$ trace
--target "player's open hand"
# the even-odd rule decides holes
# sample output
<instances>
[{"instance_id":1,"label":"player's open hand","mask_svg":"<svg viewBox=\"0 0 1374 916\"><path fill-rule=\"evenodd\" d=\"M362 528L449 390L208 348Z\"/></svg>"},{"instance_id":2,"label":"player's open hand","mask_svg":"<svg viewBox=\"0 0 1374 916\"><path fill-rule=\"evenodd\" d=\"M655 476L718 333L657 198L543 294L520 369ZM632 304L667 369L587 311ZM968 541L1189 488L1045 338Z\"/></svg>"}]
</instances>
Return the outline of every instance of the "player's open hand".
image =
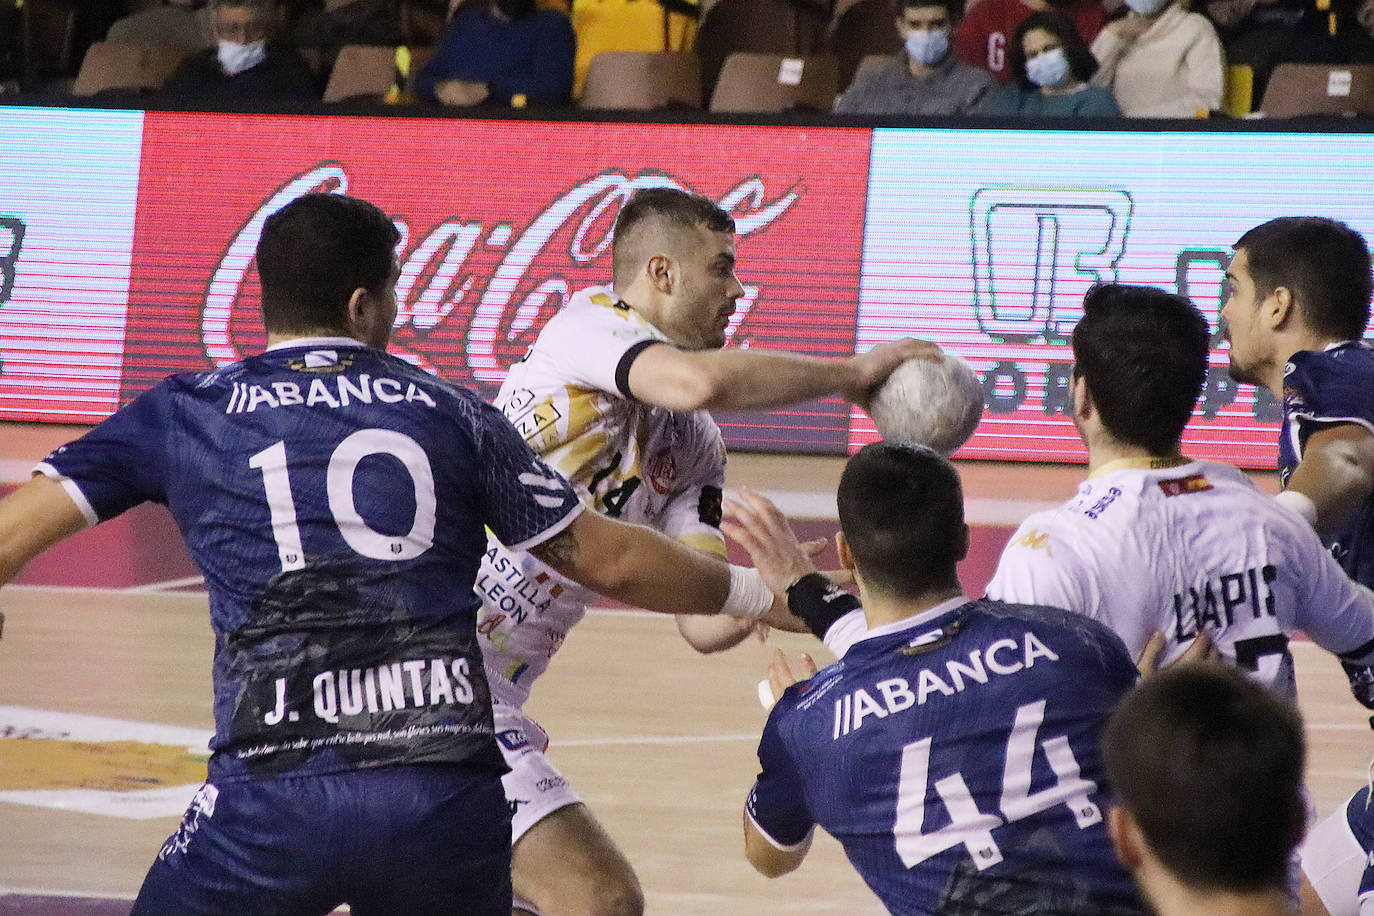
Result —
<instances>
[{"instance_id":1,"label":"player's open hand","mask_svg":"<svg viewBox=\"0 0 1374 916\"><path fill-rule=\"evenodd\" d=\"M811 679L817 672L817 665L809 654L801 653L793 666L781 649L774 649L768 669L768 682L775 704L788 687L796 683Z\"/></svg>"},{"instance_id":2,"label":"player's open hand","mask_svg":"<svg viewBox=\"0 0 1374 916\"><path fill-rule=\"evenodd\" d=\"M754 565L770 589L779 595L803 576L817 570L810 556L825 546L823 541L820 545L810 544L810 552L799 542L783 514L770 500L746 488L740 488L738 498L731 496L724 501L724 514L727 520L722 523L722 530L748 551Z\"/></svg>"},{"instance_id":3,"label":"player's open hand","mask_svg":"<svg viewBox=\"0 0 1374 916\"><path fill-rule=\"evenodd\" d=\"M1142 677L1146 677L1180 664L1215 661L1220 658L1217 648L1205 633L1198 634L1182 655L1169 664L1161 666L1159 661L1167 641L1162 632L1156 631L1151 635L1135 664Z\"/></svg>"},{"instance_id":4,"label":"player's open hand","mask_svg":"<svg viewBox=\"0 0 1374 916\"><path fill-rule=\"evenodd\" d=\"M852 371L852 380L841 392L846 399L867 410L869 402L877 389L897 367L908 359L919 358L937 360L942 358L943 351L938 345L930 341L908 337L903 337L895 340L882 343L863 353L852 357L849 364Z\"/></svg>"}]
</instances>

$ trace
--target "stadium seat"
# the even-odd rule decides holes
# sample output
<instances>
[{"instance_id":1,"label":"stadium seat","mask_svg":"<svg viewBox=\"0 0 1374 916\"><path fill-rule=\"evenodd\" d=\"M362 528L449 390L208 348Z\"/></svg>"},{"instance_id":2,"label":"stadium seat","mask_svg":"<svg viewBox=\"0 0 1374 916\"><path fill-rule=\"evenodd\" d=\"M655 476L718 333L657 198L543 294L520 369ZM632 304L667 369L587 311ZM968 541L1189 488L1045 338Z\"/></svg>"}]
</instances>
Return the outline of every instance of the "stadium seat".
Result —
<instances>
[{"instance_id":1,"label":"stadium seat","mask_svg":"<svg viewBox=\"0 0 1374 916\"><path fill-rule=\"evenodd\" d=\"M591 63L598 56L610 51L676 52L690 49L696 37L696 0L669 0L665 4L655 0L573 0L571 19L577 39L577 50L574 68L574 98L581 98Z\"/></svg>"},{"instance_id":2,"label":"stadium seat","mask_svg":"<svg viewBox=\"0 0 1374 916\"><path fill-rule=\"evenodd\" d=\"M826 46L838 61L841 87L850 85L864 59L875 54L887 59L901 49L902 41L895 27L896 7L894 0L837 0L834 13L826 32Z\"/></svg>"},{"instance_id":3,"label":"stadium seat","mask_svg":"<svg viewBox=\"0 0 1374 916\"><path fill-rule=\"evenodd\" d=\"M1281 63L1272 71L1259 109L1268 117L1291 117L1307 115L1374 115L1374 64L1331 64Z\"/></svg>"},{"instance_id":4,"label":"stadium seat","mask_svg":"<svg viewBox=\"0 0 1374 916\"><path fill-rule=\"evenodd\" d=\"M74 95L89 96L106 91L147 91L159 89L189 53L183 48L157 45L98 42L90 47L84 57L72 91Z\"/></svg>"},{"instance_id":5,"label":"stadium seat","mask_svg":"<svg viewBox=\"0 0 1374 916\"><path fill-rule=\"evenodd\" d=\"M695 48L702 63L703 79L708 93L712 93L727 58L736 52L757 52L796 56L811 55L823 44L826 25L830 20L828 0L703 0L700 26L697 34Z\"/></svg>"},{"instance_id":6,"label":"stadium seat","mask_svg":"<svg viewBox=\"0 0 1374 916\"><path fill-rule=\"evenodd\" d=\"M341 49L323 95L323 101L332 102L360 98L383 98L396 81L396 47L385 46L348 45ZM433 48L411 48L410 79L414 78L433 55Z\"/></svg>"},{"instance_id":7,"label":"stadium seat","mask_svg":"<svg viewBox=\"0 0 1374 916\"><path fill-rule=\"evenodd\" d=\"M581 107L591 109L648 110L667 108L702 108L702 86L700 62L691 52L671 53L612 51L599 54L591 61L580 102Z\"/></svg>"},{"instance_id":8,"label":"stadium seat","mask_svg":"<svg viewBox=\"0 0 1374 916\"><path fill-rule=\"evenodd\" d=\"M838 67L833 57L820 55L793 57L782 54L752 53L734 53L726 59L711 98L710 110L714 112L777 112L795 109L830 111L838 91Z\"/></svg>"}]
</instances>

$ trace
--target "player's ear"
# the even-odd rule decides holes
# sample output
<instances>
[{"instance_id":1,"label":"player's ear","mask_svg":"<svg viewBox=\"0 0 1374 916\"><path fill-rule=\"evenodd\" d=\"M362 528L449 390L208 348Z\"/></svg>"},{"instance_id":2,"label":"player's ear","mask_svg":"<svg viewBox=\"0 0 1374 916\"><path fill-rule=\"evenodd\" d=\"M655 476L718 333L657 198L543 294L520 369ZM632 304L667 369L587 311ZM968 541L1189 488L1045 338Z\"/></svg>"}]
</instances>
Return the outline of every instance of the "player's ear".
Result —
<instances>
[{"instance_id":1,"label":"player's ear","mask_svg":"<svg viewBox=\"0 0 1374 916\"><path fill-rule=\"evenodd\" d=\"M1282 326L1291 318L1297 316L1296 307L1291 288L1284 286L1278 286L1266 299L1262 306L1266 309L1265 316L1271 328L1278 328Z\"/></svg>"},{"instance_id":2,"label":"player's ear","mask_svg":"<svg viewBox=\"0 0 1374 916\"><path fill-rule=\"evenodd\" d=\"M1084 376L1075 372L1070 381L1071 407L1074 417L1081 419L1086 418L1089 412L1095 408Z\"/></svg>"},{"instance_id":3,"label":"player's ear","mask_svg":"<svg viewBox=\"0 0 1374 916\"><path fill-rule=\"evenodd\" d=\"M646 270L650 283L662 294L669 295L673 292L674 280L674 262L666 255L659 254L651 257L647 263Z\"/></svg>"},{"instance_id":4,"label":"player's ear","mask_svg":"<svg viewBox=\"0 0 1374 916\"><path fill-rule=\"evenodd\" d=\"M356 336L367 328L369 316L368 311L371 305L371 295L367 289L360 287L353 291L347 304L345 317L346 327L351 336Z\"/></svg>"},{"instance_id":5,"label":"player's ear","mask_svg":"<svg viewBox=\"0 0 1374 916\"><path fill-rule=\"evenodd\" d=\"M1107 812L1107 828L1118 858L1126 869L1133 871L1139 868L1142 863L1141 843L1142 839L1137 826L1127 811L1119 805L1111 805Z\"/></svg>"},{"instance_id":6,"label":"player's ear","mask_svg":"<svg viewBox=\"0 0 1374 916\"><path fill-rule=\"evenodd\" d=\"M835 545L841 567L852 572L856 568L854 561L853 556L846 538L842 532L835 533Z\"/></svg>"}]
</instances>

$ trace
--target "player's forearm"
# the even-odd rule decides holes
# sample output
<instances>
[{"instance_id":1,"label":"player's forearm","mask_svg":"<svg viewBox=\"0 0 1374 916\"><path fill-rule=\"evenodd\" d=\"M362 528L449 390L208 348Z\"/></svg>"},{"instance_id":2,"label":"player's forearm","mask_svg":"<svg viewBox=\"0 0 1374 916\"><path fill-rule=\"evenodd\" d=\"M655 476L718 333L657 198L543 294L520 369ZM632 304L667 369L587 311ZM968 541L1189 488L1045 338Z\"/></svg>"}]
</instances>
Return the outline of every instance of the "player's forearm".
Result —
<instances>
[{"instance_id":1,"label":"player's forearm","mask_svg":"<svg viewBox=\"0 0 1374 916\"><path fill-rule=\"evenodd\" d=\"M1316 510L1316 529L1322 533L1338 532L1369 496L1374 486L1374 446L1358 439L1336 438L1324 442L1318 447L1309 447L1288 481L1287 489L1301 493L1311 500Z\"/></svg>"},{"instance_id":2,"label":"player's forearm","mask_svg":"<svg viewBox=\"0 0 1374 916\"><path fill-rule=\"evenodd\" d=\"M856 376L851 360L845 359L808 357L781 351L749 350L701 351L683 355L670 372L654 379L650 390L642 391L632 382L637 397L673 410L712 409L737 410L762 409L821 397L853 387Z\"/></svg>"},{"instance_id":3,"label":"player's forearm","mask_svg":"<svg viewBox=\"0 0 1374 916\"><path fill-rule=\"evenodd\" d=\"M752 621L723 615L679 614L676 619L678 630L688 644L697 652L709 654L733 648L754 632L756 624Z\"/></svg>"},{"instance_id":4,"label":"player's forearm","mask_svg":"<svg viewBox=\"0 0 1374 916\"><path fill-rule=\"evenodd\" d=\"M532 549L536 556L570 578L599 593L648 610L677 614L717 613L722 607L730 590L729 565L683 545L647 527L620 522L586 511L567 529L548 543Z\"/></svg>"}]
</instances>

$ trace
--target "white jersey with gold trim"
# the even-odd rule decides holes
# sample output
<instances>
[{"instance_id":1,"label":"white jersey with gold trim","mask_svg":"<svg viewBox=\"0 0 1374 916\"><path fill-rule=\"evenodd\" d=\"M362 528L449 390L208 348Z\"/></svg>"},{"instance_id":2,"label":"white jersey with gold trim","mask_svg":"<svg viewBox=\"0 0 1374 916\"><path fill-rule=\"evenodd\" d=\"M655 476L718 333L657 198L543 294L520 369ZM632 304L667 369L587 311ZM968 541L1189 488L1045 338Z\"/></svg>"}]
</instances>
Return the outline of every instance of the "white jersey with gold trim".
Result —
<instances>
[{"instance_id":1,"label":"white jersey with gold trim","mask_svg":"<svg viewBox=\"0 0 1374 916\"><path fill-rule=\"evenodd\" d=\"M570 480L588 505L605 515L649 526L696 548L724 556L724 540L719 528L726 451L718 428L707 411L675 412L639 402L628 394L629 363L648 345L667 342L665 337L607 288L595 287L576 293L568 305L548 322L523 360L513 366L494 401L544 460ZM525 552L511 552L489 535L488 549L475 585L483 604L477 630L495 698L521 707L530 689L594 595Z\"/></svg>"},{"instance_id":2,"label":"white jersey with gold trim","mask_svg":"<svg viewBox=\"0 0 1374 916\"><path fill-rule=\"evenodd\" d=\"M1110 463L1079 486L1078 494L1059 508L1030 515L1009 540L985 595L993 600L1058 607L1082 613L1106 624L1123 640L1133 657L1138 657L1153 632L1162 632L1167 640L1159 662L1167 665L1181 655L1199 632L1205 632L1224 656L1260 681L1290 697L1297 693L1287 637L1300 630L1325 649L1363 663L1374 649L1374 593L1348 578L1304 519L1259 490L1239 469L1216 462L1153 460ZM837 620L825 635L826 646L839 657L867 631L861 608Z\"/></svg>"}]
</instances>

